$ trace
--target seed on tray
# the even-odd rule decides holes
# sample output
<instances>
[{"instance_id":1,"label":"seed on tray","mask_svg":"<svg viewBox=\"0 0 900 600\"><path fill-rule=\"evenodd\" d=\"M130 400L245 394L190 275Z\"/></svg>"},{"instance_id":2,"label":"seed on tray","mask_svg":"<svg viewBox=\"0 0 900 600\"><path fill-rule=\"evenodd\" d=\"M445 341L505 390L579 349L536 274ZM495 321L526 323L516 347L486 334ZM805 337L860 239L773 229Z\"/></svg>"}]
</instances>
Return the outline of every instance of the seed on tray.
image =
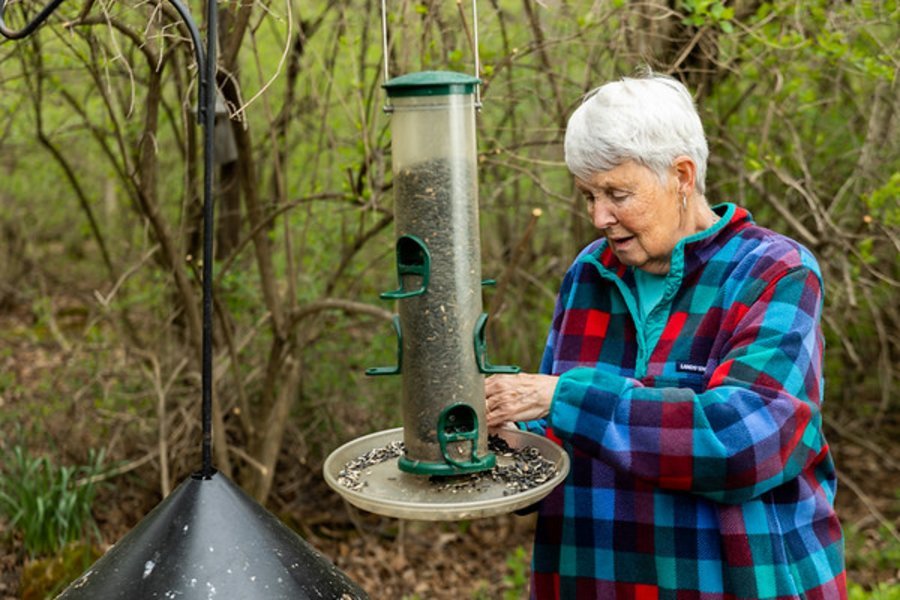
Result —
<instances>
[{"instance_id":1,"label":"seed on tray","mask_svg":"<svg viewBox=\"0 0 900 600\"><path fill-rule=\"evenodd\" d=\"M449 477L429 477L435 491L457 494L463 491L468 494L486 491L492 483L505 485L504 496L520 493L536 487L552 479L556 473L556 467L553 462L543 457L538 449L532 446L515 449L499 436L489 436L489 449L496 454L512 461L505 460L505 465L498 464L490 470L482 472ZM383 447L374 449L348 462L338 475L338 483L354 491L362 491L367 484L362 475L369 474L368 469L375 465L401 456L404 452L404 445L402 441L394 441Z\"/></svg>"}]
</instances>

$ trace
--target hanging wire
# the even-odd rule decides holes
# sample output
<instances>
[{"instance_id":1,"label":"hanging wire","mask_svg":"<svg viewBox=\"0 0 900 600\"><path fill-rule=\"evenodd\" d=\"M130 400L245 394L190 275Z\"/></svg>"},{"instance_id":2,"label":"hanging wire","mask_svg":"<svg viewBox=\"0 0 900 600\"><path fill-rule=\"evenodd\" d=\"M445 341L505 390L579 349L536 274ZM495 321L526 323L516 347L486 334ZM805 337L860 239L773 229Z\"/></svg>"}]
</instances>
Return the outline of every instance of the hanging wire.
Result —
<instances>
[{"instance_id":1,"label":"hanging wire","mask_svg":"<svg viewBox=\"0 0 900 600\"><path fill-rule=\"evenodd\" d=\"M382 0L381 3L382 28L383 50L384 76L384 82L386 82L390 79L389 70L389 60L388 37L387 19L386 4L386 0Z\"/></svg>"},{"instance_id":2,"label":"hanging wire","mask_svg":"<svg viewBox=\"0 0 900 600\"><path fill-rule=\"evenodd\" d=\"M478 23L477 0L472 0L473 23L474 47L474 55L475 75L480 81L479 39L478 32ZM480 110L482 105L481 98L481 86L480 83L475 86L475 107Z\"/></svg>"},{"instance_id":3,"label":"hanging wire","mask_svg":"<svg viewBox=\"0 0 900 600\"><path fill-rule=\"evenodd\" d=\"M198 120L204 128L204 170L202 296L201 386L202 402L202 468L194 477L209 479L217 471L212 465L212 393L213 270L214 208L212 189L214 160L213 134L215 123L216 80L217 62L216 58L217 18L218 9L216 0L207 0L207 46L205 56L198 29L189 11L179 0L169 0L188 28L193 44L198 70ZM6 0L0 0L0 35L13 40L23 39L35 31L59 6L63 0L53 0L30 22L22 30L15 31L8 28L2 18L6 5Z\"/></svg>"},{"instance_id":4,"label":"hanging wire","mask_svg":"<svg viewBox=\"0 0 900 600\"><path fill-rule=\"evenodd\" d=\"M381 11L382 31L384 78L384 82L390 81L389 62L389 46L387 16L386 0L381 0ZM477 0L472 0L473 24L473 38L469 40L473 45L475 77L480 80L480 67L478 25ZM481 98L480 83L475 85L475 105L476 109L480 110L482 106ZM393 112L393 107L387 104L383 108L384 112ZM464 21L463 25L468 36L468 28ZM461 0L457 0L458 5ZM460 9L461 14L464 12Z\"/></svg>"}]
</instances>

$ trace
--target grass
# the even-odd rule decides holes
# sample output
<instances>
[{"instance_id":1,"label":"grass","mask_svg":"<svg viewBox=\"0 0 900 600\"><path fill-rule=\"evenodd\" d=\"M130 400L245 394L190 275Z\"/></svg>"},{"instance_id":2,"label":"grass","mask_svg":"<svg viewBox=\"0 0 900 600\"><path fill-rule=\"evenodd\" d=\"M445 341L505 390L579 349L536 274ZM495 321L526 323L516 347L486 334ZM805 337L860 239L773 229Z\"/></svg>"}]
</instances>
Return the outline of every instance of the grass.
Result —
<instances>
[{"instance_id":1,"label":"grass","mask_svg":"<svg viewBox=\"0 0 900 600\"><path fill-rule=\"evenodd\" d=\"M32 456L19 445L11 450L4 452L0 477L0 513L8 522L10 532L20 535L25 550L31 558L56 555L70 543L80 540L89 532L100 538L91 510L96 490L94 477L103 471L104 453L91 450L87 466L59 466L45 456Z\"/></svg>"},{"instance_id":2,"label":"grass","mask_svg":"<svg viewBox=\"0 0 900 600\"><path fill-rule=\"evenodd\" d=\"M850 600L900 600L900 586L897 582L898 565L900 565L900 541L896 536L896 531L884 524L878 528L861 529L851 524L844 526L845 540L845 551L848 574L848 591Z\"/></svg>"},{"instance_id":3,"label":"grass","mask_svg":"<svg viewBox=\"0 0 900 600\"><path fill-rule=\"evenodd\" d=\"M504 577L504 583L507 587L503 594L503 600L517 600L527 597L528 593L528 589L530 568L530 556L523 546L518 546L507 555L506 561L507 573Z\"/></svg>"}]
</instances>

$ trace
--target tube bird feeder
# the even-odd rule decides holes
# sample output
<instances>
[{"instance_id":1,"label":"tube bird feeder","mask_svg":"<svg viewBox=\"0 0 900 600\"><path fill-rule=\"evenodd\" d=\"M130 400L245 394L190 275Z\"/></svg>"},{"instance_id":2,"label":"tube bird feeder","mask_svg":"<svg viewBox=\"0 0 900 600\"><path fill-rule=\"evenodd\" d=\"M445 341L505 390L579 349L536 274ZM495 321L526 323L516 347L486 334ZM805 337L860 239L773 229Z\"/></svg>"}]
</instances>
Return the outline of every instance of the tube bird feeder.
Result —
<instances>
[{"instance_id":1,"label":"tube bird feeder","mask_svg":"<svg viewBox=\"0 0 900 600\"><path fill-rule=\"evenodd\" d=\"M457 520L510 512L539 500L561 482L568 470L568 456L552 441L524 431L507 429L500 432L505 449L526 449L545 460L546 478L530 489L509 490L497 474L516 468L509 452L499 455L491 449L486 422L484 379L486 374L519 372L519 367L492 365L487 358L485 339L487 316L482 307L482 286L494 283L482 279L480 248L476 111L480 104L477 52L476 76L448 71L422 71L389 78L385 67L386 110L391 116L391 147L394 201L396 287L379 295L398 304L393 323L397 339L397 365L368 369L368 376L401 376L403 427L365 436L336 449L325 462L324 475L330 486L356 507L389 516L430 520ZM456 483L461 478L478 476L477 483L469 479L463 495ZM383 6L383 29L387 32Z\"/></svg>"},{"instance_id":2,"label":"tube bird feeder","mask_svg":"<svg viewBox=\"0 0 900 600\"><path fill-rule=\"evenodd\" d=\"M405 453L399 460L399 468L406 472L429 475L457 475L491 469L497 461L487 446L483 373L489 371L517 372L517 367L486 367L483 363L483 318L482 308L474 90L479 80L460 73L428 71L401 76L384 83L392 108L392 158L395 204L397 290L382 293L381 298L396 300L399 308L398 336L403 350L397 365L403 376L402 395Z\"/></svg>"}]
</instances>

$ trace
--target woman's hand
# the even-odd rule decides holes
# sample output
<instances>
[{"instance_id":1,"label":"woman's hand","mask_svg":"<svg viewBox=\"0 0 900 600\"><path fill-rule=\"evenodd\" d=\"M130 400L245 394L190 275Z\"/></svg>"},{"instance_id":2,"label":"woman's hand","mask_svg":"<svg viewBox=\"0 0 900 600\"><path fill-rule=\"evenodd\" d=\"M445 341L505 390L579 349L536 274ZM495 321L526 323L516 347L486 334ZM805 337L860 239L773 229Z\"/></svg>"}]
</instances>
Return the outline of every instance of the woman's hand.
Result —
<instances>
[{"instance_id":1,"label":"woman's hand","mask_svg":"<svg viewBox=\"0 0 900 600\"><path fill-rule=\"evenodd\" d=\"M489 427L496 427L512 421L525 421L539 419L548 415L558 378L554 376L536 374L521 373L514 375L494 375L487 378L485 383L487 418Z\"/></svg>"}]
</instances>

